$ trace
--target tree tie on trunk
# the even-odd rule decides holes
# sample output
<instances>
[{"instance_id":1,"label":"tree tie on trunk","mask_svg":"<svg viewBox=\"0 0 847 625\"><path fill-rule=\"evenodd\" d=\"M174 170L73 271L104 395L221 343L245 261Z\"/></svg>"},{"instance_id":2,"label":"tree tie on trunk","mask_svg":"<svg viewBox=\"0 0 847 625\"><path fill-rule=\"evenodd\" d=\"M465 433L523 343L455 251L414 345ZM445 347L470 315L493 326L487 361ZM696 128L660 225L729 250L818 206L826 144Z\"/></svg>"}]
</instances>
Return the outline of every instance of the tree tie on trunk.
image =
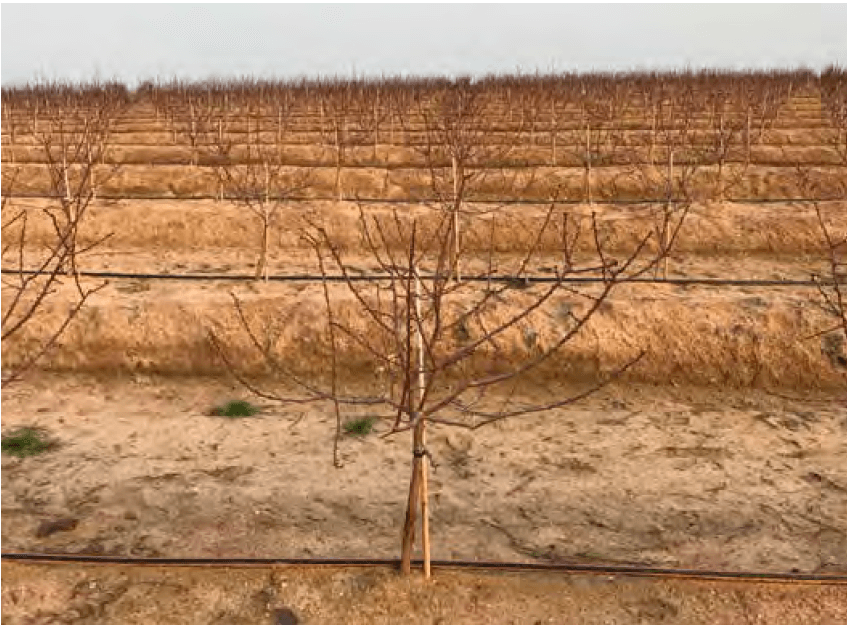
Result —
<instances>
[{"instance_id":1,"label":"tree tie on trunk","mask_svg":"<svg viewBox=\"0 0 847 625\"><path fill-rule=\"evenodd\" d=\"M433 457L430 451L425 447L418 447L413 450L413 454L414 458L421 458L425 457L428 458L429 462L432 467L434 472L437 470L438 465L434 462Z\"/></svg>"}]
</instances>

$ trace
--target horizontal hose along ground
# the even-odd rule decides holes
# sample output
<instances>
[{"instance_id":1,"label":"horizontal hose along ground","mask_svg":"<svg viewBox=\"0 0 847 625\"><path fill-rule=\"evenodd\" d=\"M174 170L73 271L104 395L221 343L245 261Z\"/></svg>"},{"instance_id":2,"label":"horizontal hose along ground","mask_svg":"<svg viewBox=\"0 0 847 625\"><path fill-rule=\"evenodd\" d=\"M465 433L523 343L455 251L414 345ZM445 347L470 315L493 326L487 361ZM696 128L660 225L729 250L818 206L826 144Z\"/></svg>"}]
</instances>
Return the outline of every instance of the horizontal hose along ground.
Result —
<instances>
[{"instance_id":1,"label":"horizontal hose along ground","mask_svg":"<svg viewBox=\"0 0 847 625\"><path fill-rule=\"evenodd\" d=\"M832 285L835 281L823 279L818 281L810 280L779 280L755 279L749 280L698 278L671 278L667 279L635 278L620 280L620 283L657 285L662 284L682 286L728 286L751 287L812 287ZM90 277L135 280L146 279L201 281L251 281L256 280L255 276L242 274L177 274L80 271L78 275L84 277ZM290 282L320 282L325 279L329 282L372 282L390 280L390 276L383 274L370 274L352 276L309 274L291 274L289 275L268 275L268 281ZM462 282L483 282L510 283L519 288L535 283L554 283L560 280L554 276L504 276L462 276ZM562 278L561 282L566 284L591 283L603 283L603 278L582 277ZM3 268L1 273L32 275L38 273L36 270ZM424 274L420 277L424 280L432 280L434 276ZM847 276L844 280L839 277L838 283L847 284Z\"/></svg>"},{"instance_id":2,"label":"horizontal hose along ground","mask_svg":"<svg viewBox=\"0 0 847 625\"><path fill-rule=\"evenodd\" d=\"M789 572L785 573L736 571L718 571L629 566L592 565L471 561L450 561L432 560L433 568L445 568L488 571L551 572L571 574L621 575L630 576L703 580L721 580L747 582L805 583L847 585L847 574L813 574ZM341 567L386 567L399 568L399 561L391 559L312 559L290 558L147 558L67 554L3 553L2 559L8 561L65 564L81 564L190 567L222 567L324 566ZM422 566L422 560L412 560L416 569Z\"/></svg>"}]
</instances>

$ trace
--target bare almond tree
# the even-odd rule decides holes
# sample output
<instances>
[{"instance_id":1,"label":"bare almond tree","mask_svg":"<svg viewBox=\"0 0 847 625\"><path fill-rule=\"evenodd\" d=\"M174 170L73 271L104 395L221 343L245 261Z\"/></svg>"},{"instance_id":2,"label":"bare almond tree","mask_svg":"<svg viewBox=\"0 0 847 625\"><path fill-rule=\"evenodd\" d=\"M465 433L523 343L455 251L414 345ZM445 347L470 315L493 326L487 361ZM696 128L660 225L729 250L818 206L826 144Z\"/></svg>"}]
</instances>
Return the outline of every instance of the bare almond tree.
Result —
<instances>
[{"instance_id":1,"label":"bare almond tree","mask_svg":"<svg viewBox=\"0 0 847 625\"><path fill-rule=\"evenodd\" d=\"M189 146L191 153L191 166L198 167L200 156L204 141L214 130L214 109L207 94L197 93L188 93L184 108L180 109L175 119L177 132L185 139Z\"/></svg>"},{"instance_id":2,"label":"bare almond tree","mask_svg":"<svg viewBox=\"0 0 847 625\"><path fill-rule=\"evenodd\" d=\"M255 279L268 278L268 259L271 229L274 225L281 209L286 206L290 199L308 188L311 178L311 169L288 166L281 131L285 123L278 118L276 129L276 140L270 141L262 126L262 116L256 115L253 124L248 127L242 143L237 144L231 134L217 133L211 137L211 157L218 180L221 197L229 200L247 209L258 221L260 232L259 248L254 275ZM280 108L277 114L281 117L286 110Z\"/></svg>"},{"instance_id":3,"label":"bare almond tree","mask_svg":"<svg viewBox=\"0 0 847 625\"><path fill-rule=\"evenodd\" d=\"M822 73L820 80L821 102L823 119L831 128L826 144L833 149L839 160L842 167L847 167L847 70L836 67L830 67ZM845 189L847 185L842 175L838 191L841 197L846 196Z\"/></svg>"},{"instance_id":4,"label":"bare almond tree","mask_svg":"<svg viewBox=\"0 0 847 625\"><path fill-rule=\"evenodd\" d=\"M321 128L327 143L334 147L335 175L334 189L338 201L343 201L345 197L343 178L343 171L347 161L347 149L351 142L351 134L353 130L353 120L355 113L355 99L352 86L343 82L339 82L322 97L320 104Z\"/></svg>"},{"instance_id":5,"label":"bare almond tree","mask_svg":"<svg viewBox=\"0 0 847 625\"><path fill-rule=\"evenodd\" d=\"M751 118L746 114L750 109L744 84L734 84L729 80L724 80L711 86L706 93L708 117L704 149L707 161L716 165L714 198L723 202L728 191L742 181L750 162L749 151L745 151L742 166L738 166L728 176L728 165L735 160L745 138L751 137L747 121Z\"/></svg>"},{"instance_id":6,"label":"bare almond tree","mask_svg":"<svg viewBox=\"0 0 847 625\"><path fill-rule=\"evenodd\" d=\"M831 224L829 224L820 206L816 205L815 211L821 234L826 263L826 275L815 277L825 312L833 318L832 324L812 337L823 336L823 349L833 362L843 368L847 368L847 236L838 236Z\"/></svg>"},{"instance_id":7,"label":"bare almond tree","mask_svg":"<svg viewBox=\"0 0 847 625\"><path fill-rule=\"evenodd\" d=\"M623 374L643 357L643 352L600 377L597 383L576 393L531 403L517 401L516 393L531 372L547 363L580 334L618 285L653 268L668 248L649 244L656 234L648 231L626 257L614 258L604 246L603 227L596 218L576 217L552 203L536 235L507 279L495 276L491 259L486 273L474 278L483 284L452 280L450 233L453 227L453 214L438 213L435 225L426 225L416 216L370 212L359 205L359 231L368 256L380 266L382 278L372 281L354 280L353 268L333 235L320 221L312 221L303 236L312 244L322 276L327 318L329 384L299 375L263 338L263 329L248 321L239 300L235 301L243 329L280 386L269 386L253 380L239 370L222 338L210 330L209 338L234 376L256 395L282 403L331 402L336 414L335 460L344 407L354 405L380 406L387 411L384 438L410 432L412 439L412 470L401 543L401 570L410 572L417 521L420 517L425 575L430 575L427 460L432 458L426 443L427 427L455 427L473 431L508 418L550 410L579 401ZM543 239L552 235L561 243L561 262L552 278L535 286L526 272ZM561 293L584 299L583 309L569 311L569 324L559 333L545 339L535 330ZM372 380L372 391L345 392L350 377L341 374L350 349L366 360L370 371L381 372L388 384ZM674 237L684 220L684 212L667 216ZM569 283L572 277L596 276L594 288ZM522 338L525 349L516 353L510 346L516 334Z\"/></svg>"},{"instance_id":8,"label":"bare almond tree","mask_svg":"<svg viewBox=\"0 0 847 625\"><path fill-rule=\"evenodd\" d=\"M3 142L5 148L4 152L8 152L8 161L14 164L16 161L16 153L15 146L18 138L19 112L15 106L7 101L5 96L2 103L2 122L4 131Z\"/></svg>"},{"instance_id":9,"label":"bare almond tree","mask_svg":"<svg viewBox=\"0 0 847 625\"><path fill-rule=\"evenodd\" d=\"M379 163L379 147L388 137L383 130L385 122L389 119L390 101L382 91L378 83L372 87L360 86L354 105L353 125L356 135L362 138L361 143L364 144L367 140L372 146L372 160L374 164Z\"/></svg>"},{"instance_id":10,"label":"bare almond tree","mask_svg":"<svg viewBox=\"0 0 847 625\"><path fill-rule=\"evenodd\" d=\"M28 237L29 209L25 207L15 207L11 201L17 171L7 175L4 168L2 208L3 270L2 339L3 349L25 349L18 345L12 347L17 336L28 327L42 325L46 304L58 299L56 295L64 282L72 281L73 295L69 309L58 323L48 330L45 337L32 346L27 346L25 353L3 371L2 386L18 381L51 350L91 297L104 287L105 283L94 286L84 284L76 271L67 276L66 268L76 262L76 257L80 252L76 243L83 212L70 212L65 222L54 221L56 228L54 237L46 244L46 248L33 253L32 244Z\"/></svg>"},{"instance_id":11,"label":"bare almond tree","mask_svg":"<svg viewBox=\"0 0 847 625\"><path fill-rule=\"evenodd\" d=\"M614 163L617 156L621 149L624 137L624 129L621 123L631 103L628 96L627 84L624 80L611 77L593 81L584 80L574 95L579 111L579 124L572 129L569 154L580 162L583 169L583 200L591 206L595 199L594 168Z\"/></svg>"},{"instance_id":12,"label":"bare almond tree","mask_svg":"<svg viewBox=\"0 0 847 625\"><path fill-rule=\"evenodd\" d=\"M454 279L461 281L461 245L462 218L496 211L499 207L492 207L484 210L470 208L473 193L495 177L499 177L503 187L518 193L532 185L534 177L519 181L519 175L526 170L508 168L508 158L519 145L523 132L523 124L495 134L488 121L481 90L468 79L459 79L448 84L434 94L432 98L419 98L417 112L423 124L423 142L417 149L424 159L431 196L430 205L450 216L450 255L448 267Z\"/></svg>"},{"instance_id":13,"label":"bare almond tree","mask_svg":"<svg viewBox=\"0 0 847 625\"><path fill-rule=\"evenodd\" d=\"M826 270L822 276L814 276L818 284L818 290L825 312L833 318L833 323L815 335L823 338L823 349L833 362L843 368L847 368L847 235L839 234L832 216L836 210L843 215L847 205L847 183L842 173L837 180L826 185L832 195L833 211L828 213L818 199L821 194L820 181L816 183L809 168L797 165L797 169L800 175L801 185L815 200L813 204L821 235ZM830 67L821 75L822 115L831 124L833 132L830 136L830 144L839 156L842 168L847 166L847 71L836 67Z\"/></svg>"},{"instance_id":14,"label":"bare almond tree","mask_svg":"<svg viewBox=\"0 0 847 625\"><path fill-rule=\"evenodd\" d=\"M663 277L667 279L670 259L669 251L674 242L673 232L666 225L672 221L668 218L680 210L688 210L696 196L695 177L706 161L706 156L701 148L696 119L705 106L705 100L693 89L693 85L686 81L677 80L672 82L655 82L652 86L657 92L652 99L653 112L652 127L649 140L649 159L644 159L642 146L635 142L630 151L631 174L643 197L657 200L660 204L655 223L658 244L661 250L662 264L656 266L657 274L660 269Z\"/></svg>"},{"instance_id":15,"label":"bare almond tree","mask_svg":"<svg viewBox=\"0 0 847 625\"><path fill-rule=\"evenodd\" d=\"M85 220L92 203L96 199L98 189L119 171L120 164L107 164L105 156L109 146L112 120L118 109L116 103L106 100L55 107L48 104L42 119L33 118L32 132L35 142L41 149L48 176L52 201L44 210L54 229L54 242L58 245L69 246L65 253L57 252L66 272L76 274L78 270L77 256L102 242L97 241L82 249L77 249L80 242L78 230Z\"/></svg>"}]
</instances>

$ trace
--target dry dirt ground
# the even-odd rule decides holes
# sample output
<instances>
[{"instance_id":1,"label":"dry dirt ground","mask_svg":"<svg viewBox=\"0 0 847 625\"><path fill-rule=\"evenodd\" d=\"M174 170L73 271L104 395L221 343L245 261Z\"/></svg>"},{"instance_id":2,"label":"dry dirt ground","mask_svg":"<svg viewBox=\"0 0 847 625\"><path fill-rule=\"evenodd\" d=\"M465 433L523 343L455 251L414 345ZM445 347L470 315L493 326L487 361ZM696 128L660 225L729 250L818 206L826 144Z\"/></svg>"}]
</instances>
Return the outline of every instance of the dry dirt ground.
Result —
<instances>
[{"instance_id":1,"label":"dry dirt ground","mask_svg":"<svg viewBox=\"0 0 847 625\"><path fill-rule=\"evenodd\" d=\"M432 427L430 448L436 465L431 482L434 559L619 563L735 570L847 572L847 466L843 463L847 431L847 406L821 398L798 403L762 393L740 394L630 386L610 389L579 405L503 423L474 433ZM207 416L212 406L242 395L235 386L216 381L145 378L98 380L41 375L3 392L3 433L25 425L43 427L58 444L54 450L24 459L2 456L3 550L181 557L397 557L410 469L410 441L403 435L381 439L389 424L377 421L374 434L341 440L342 469L333 468L331 454L334 420L328 408L282 410L269 406L256 417L235 419Z\"/></svg>"},{"instance_id":2,"label":"dry dirt ground","mask_svg":"<svg viewBox=\"0 0 847 625\"><path fill-rule=\"evenodd\" d=\"M233 625L335 624L356 625L405 623L416 624L516 624L631 625L653 623L720 625L788 623L795 625L831 625L847 621L847 586L792 586L771 583L758 585L722 582L660 581L638 578L499 573L487 574L436 570L429 583L417 575L405 579L386 569L307 569L290 567L270 569L215 570L81 566L49 566L3 562L3 625L42 623L200 624Z\"/></svg>"}]
</instances>

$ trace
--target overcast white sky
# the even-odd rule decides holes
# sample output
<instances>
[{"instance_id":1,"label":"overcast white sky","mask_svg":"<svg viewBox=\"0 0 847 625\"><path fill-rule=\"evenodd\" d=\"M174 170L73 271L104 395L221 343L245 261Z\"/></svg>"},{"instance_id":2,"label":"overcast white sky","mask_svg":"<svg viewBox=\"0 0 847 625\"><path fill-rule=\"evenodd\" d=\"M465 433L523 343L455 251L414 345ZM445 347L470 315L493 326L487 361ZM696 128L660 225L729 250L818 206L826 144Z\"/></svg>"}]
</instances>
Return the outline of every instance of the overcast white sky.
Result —
<instances>
[{"instance_id":1,"label":"overcast white sky","mask_svg":"<svg viewBox=\"0 0 847 625\"><path fill-rule=\"evenodd\" d=\"M260 76L419 74L478 74L494 72L687 67L789 67L804 65L819 69L831 63L847 64L847 4L801 4L593 4L589 5L443 4L297 5L257 4L2 4L0 15L2 26L2 80L3 84L39 79L117 78L131 83L147 78L227 76L249 74Z\"/></svg>"}]
</instances>

